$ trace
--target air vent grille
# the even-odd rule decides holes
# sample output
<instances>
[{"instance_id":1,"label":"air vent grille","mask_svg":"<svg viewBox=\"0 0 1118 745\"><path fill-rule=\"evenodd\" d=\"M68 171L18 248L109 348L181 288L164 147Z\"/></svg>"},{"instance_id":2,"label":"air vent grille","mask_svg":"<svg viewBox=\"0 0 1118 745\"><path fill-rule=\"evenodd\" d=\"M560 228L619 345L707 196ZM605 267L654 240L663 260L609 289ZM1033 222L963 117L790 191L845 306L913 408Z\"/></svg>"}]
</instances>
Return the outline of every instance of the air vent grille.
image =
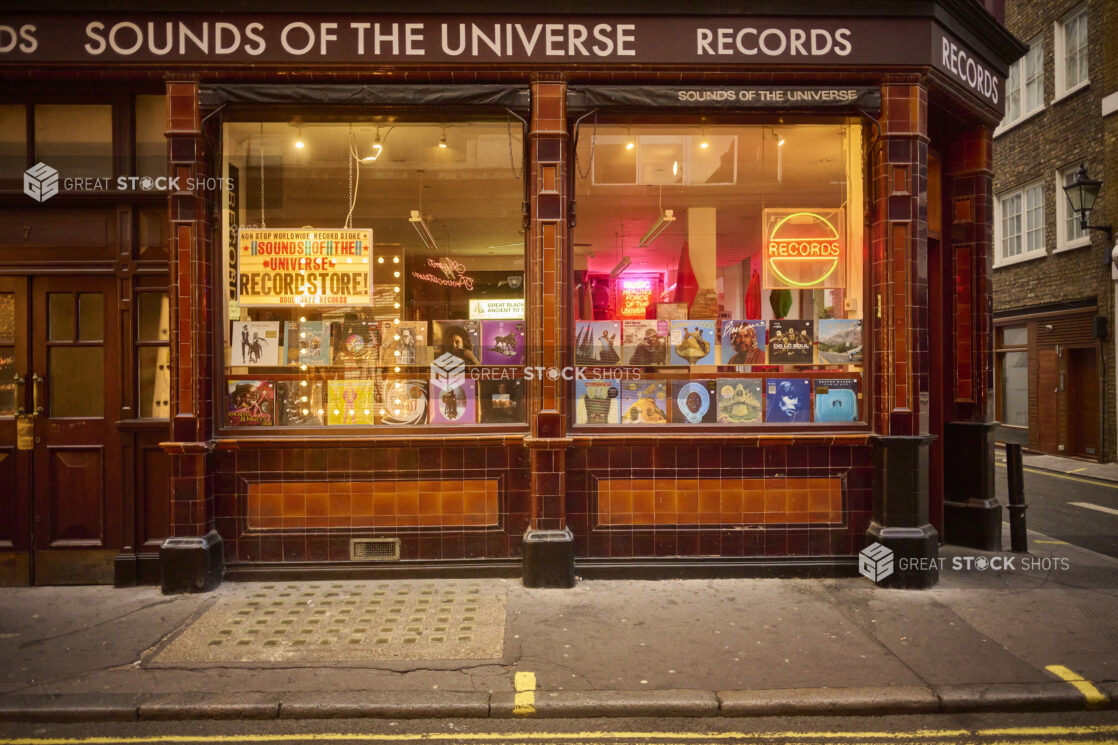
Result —
<instances>
[{"instance_id":1,"label":"air vent grille","mask_svg":"<svg viewBox=\"0 0 1118 745\"><path fill-rule=\"evenodd\" d=\"M400 538L364 538L362 539L351 539L350 546L350 560L373 561L398 561L400 556Z\"/></svg>"}]
</instances>

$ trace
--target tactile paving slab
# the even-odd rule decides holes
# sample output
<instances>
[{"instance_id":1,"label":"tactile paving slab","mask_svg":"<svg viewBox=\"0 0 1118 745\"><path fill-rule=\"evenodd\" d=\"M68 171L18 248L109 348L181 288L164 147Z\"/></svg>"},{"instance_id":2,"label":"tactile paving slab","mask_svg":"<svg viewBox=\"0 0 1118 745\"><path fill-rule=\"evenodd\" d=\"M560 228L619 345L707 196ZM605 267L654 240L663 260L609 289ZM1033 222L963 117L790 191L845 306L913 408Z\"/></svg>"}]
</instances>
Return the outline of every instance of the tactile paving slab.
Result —
<instances>
[{"instance_id":1,"label":"tactile paving slab","mask_svg":"<svg viewBox=\"0 0 1118 745\"><path fill-rule=\"evenodd\" d=\"M497 659L502 655L508 589L498 580L274 583L233 587L201 616L151 658L149 664L260 662L351 662L397 660Z\"/></svg>"}]
</instances>

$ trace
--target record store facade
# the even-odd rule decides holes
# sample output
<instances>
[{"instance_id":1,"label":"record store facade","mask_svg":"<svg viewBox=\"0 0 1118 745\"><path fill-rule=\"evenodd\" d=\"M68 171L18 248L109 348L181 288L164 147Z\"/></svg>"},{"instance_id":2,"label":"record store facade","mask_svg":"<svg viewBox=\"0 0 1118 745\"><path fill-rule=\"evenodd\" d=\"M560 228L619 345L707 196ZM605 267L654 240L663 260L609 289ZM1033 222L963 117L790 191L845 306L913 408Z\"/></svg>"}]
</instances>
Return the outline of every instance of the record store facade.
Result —
<instances>
[{"instance_id":1,"label":"record store facade","mask_svg":"<svg viewBox=\"0 0 1118 745\"><path fill-rule=\"evenodd\" d=\"M1000 539L991 432L991 132L1003 114L1005 73L1022 49L987 6L972 0L920 0L881 17L842 3L743 4L740 13L688 17L663 6L585 14L509 9L412 14L402 2L385 12L225 12L204 2L176 14L125 5L110 13L50 12L50 5L0 15L0 584L162 582L167 591L207 589L223 578L520 575L529 586L568 586L581 577L854 574L858 552L876 540L903 556L934 558L942 540L992 548ZM917 588L935 583L935 570L898 571L890 583Z\"/></svg>"}]
</instances>

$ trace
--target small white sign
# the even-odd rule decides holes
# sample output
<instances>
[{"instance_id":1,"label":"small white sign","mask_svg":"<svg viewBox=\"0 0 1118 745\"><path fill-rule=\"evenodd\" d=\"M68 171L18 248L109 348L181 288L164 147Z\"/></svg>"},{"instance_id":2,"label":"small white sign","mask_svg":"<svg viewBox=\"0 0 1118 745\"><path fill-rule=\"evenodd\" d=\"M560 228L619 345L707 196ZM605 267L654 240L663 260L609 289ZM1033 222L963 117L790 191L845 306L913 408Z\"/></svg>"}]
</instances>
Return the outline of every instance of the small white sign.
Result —
<instances>
[{"instance_id":1,"label":"small white sign","mask_svg":"<svg viewBox=\"0 0 1118 745\"><path fill-rule=\"evenodd\" d=\"M469 299L469 316L470 320L493 319L524 319L525 303L524 298L513 298L509 299Z\"/></svg>"}]
</instances>

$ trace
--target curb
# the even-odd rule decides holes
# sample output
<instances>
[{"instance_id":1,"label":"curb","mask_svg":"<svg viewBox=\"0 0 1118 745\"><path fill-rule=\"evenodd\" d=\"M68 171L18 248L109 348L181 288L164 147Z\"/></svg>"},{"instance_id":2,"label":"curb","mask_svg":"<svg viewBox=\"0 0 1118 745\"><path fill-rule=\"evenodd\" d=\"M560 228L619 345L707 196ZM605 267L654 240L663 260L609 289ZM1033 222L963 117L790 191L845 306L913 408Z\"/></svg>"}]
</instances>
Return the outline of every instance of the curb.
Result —
<instances>
[{"instance_id":1,"label":"curb","mask_svg":"<svg viewBox=\"0 0 1118 745\"><path fill-rule=\"evenodd\" d=\"M1082 693L1066 683L978 684L961 685L743 690L656 690L536 691L532 718L651 717L684 718L707 717L830 716L1047 711L1079 711L1118 708L1118 682L1099 682L1097 686L1107 700L1101 705L1090 706ZM194 692L144 696L127 694L49 694L0 696L0 722L100 722L198 720L332 719L513 718L514 692L382 691L326 693L247 693L225 694Z\"/></svg>"},{"instance_id":2,"label":"curb","mask_svg":"<svg viewBox=\"0 0 1118 745\"><path fill-rule=\"evenodd\" d=\"M1118 484L1118 479L1113 479L1081 473L1073 473L1053 468L1023 462L1024 467L1032 470L1055 475L1072 477L1104 485L1111 485ZM1005 465L1005 459L1001 458L996 461L1000 465Z\"/></svg>"}]
</instances>

